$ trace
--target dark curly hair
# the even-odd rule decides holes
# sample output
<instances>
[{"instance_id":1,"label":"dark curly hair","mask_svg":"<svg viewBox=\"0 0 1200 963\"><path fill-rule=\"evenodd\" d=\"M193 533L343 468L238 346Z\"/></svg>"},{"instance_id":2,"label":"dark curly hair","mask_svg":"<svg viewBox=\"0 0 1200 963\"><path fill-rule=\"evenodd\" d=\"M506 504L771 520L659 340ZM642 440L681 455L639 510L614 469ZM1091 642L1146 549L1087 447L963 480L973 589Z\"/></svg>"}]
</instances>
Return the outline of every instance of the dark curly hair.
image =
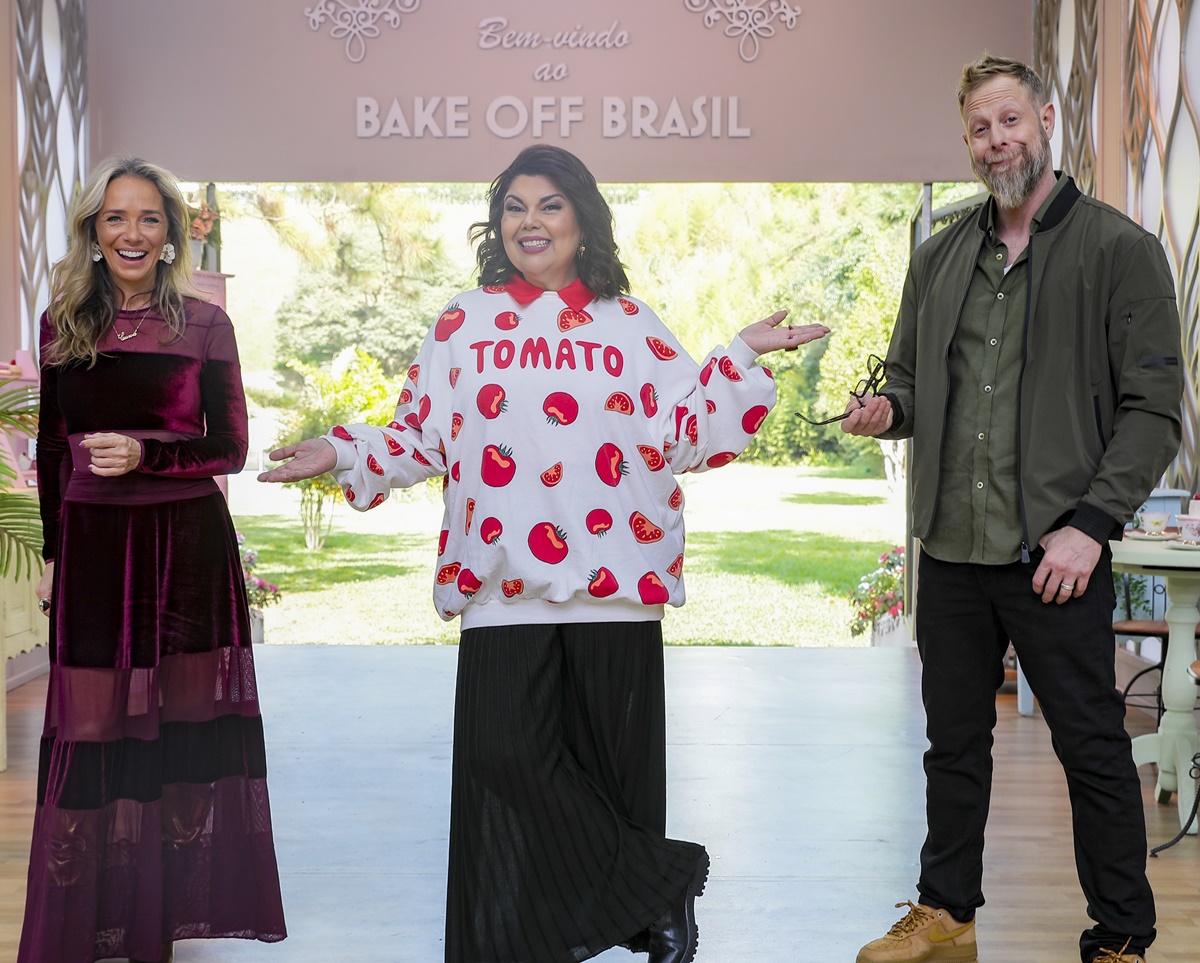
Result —
<instances>
[{"instance_id":1,"label":"dark curly hair","mask_svg":"<svg viewBox=\"0 0 1200 963\"><path fill-rule=\"evenodd\" d=\"M519 176L545 176L571 202L580 229L583 254L577 258L576 264L580 279L599 298L612 298L631 289L614 238L612 212L599 190L595 179L584 163L567 150L551 145L533 145L522 150L513 161L492 183L488 192L488 219L471 225L468 236L472 243L479 242L476 253L480 285L502 284L517 271L505 252L500 230L504 201L515 178Z\"/></svg>"}]
</instances>

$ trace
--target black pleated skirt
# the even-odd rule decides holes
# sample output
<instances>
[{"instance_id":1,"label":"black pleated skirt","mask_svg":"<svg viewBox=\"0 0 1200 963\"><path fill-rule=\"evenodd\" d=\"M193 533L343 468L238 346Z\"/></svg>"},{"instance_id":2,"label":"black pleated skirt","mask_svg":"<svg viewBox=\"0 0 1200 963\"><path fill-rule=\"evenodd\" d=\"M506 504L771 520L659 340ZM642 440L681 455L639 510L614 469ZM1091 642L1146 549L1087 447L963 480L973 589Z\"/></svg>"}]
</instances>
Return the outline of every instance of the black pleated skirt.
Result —
<instances>
[{"instance_id":1,"label":"black pleated skirt","mask_svg":"<svg viewBox=\"0 0 1200 963\"><path fill-rule=\"evenodd\" d=\"M665 837L665 710L661 624L656 622L484 627L462 632L456 696L445 960L449 963L577 963L618 945L644 952L648 928L682 898L704 850L699 845Z\"/></svg>"}]
</instances>

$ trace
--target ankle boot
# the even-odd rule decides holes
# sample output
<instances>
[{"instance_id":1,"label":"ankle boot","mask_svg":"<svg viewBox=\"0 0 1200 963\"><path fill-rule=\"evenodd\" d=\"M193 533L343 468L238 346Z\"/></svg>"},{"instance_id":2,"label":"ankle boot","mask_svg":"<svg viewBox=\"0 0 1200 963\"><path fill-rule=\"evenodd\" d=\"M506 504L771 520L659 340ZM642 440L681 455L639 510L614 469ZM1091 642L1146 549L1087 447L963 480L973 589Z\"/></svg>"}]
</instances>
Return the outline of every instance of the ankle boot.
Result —
<instances>
[{"instance_id":1,"label":"ankle boot","mask_svg":"<svg viewBox=\"0 0 1200 963\"><path fill-rule=\"evenodd\" d=\"M694 875L681 897L671 911L649 928L649 963L693 963L698 946L698 929L695 918L695 899L703 893L709 869L709 856L701 846L698 851Z\"/></svg>"}]
</instances>

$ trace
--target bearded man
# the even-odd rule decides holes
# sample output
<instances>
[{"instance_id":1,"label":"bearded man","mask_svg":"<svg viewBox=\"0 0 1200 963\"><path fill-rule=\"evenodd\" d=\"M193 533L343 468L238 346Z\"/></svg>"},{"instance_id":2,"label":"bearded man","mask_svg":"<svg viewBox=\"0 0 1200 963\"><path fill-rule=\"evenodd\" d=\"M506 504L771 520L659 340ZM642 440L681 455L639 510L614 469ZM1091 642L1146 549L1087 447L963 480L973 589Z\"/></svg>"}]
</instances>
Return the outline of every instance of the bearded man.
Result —
<instances>
[{"instance_id":1,"label":"bearded man","mask_svg":"<svg viewBox=\"0 0 1200 963\"><path fill-rule=\"evenodd\" d=\"M1110 538L1118 536L1177 452L1181 436L1180 330L1173 281L1160 242L1121 213L1085 195L1049 162L1055 112L1036 73L1020 62L986 55L963 69L958 102L973 169L991 196L980 210L938 233L913 253L879 395L854 402L842 428L852 434L912 439L909 481L914 536L921 540L916 621L929 749L925 755L928 827L920 861L919 900L888 934L862 948L857 963L976 960L975 912L982 904L982 856L991 785L995 693L1003 678L1003 656L1011 640L1051 732L1069 785L1078 877L1094 924L1078 943L1083 963L1142 961L1155 935L1153 898L1145 873L1146 844L1143 802L1115 679Z\"/></svg>"}]
</instances>

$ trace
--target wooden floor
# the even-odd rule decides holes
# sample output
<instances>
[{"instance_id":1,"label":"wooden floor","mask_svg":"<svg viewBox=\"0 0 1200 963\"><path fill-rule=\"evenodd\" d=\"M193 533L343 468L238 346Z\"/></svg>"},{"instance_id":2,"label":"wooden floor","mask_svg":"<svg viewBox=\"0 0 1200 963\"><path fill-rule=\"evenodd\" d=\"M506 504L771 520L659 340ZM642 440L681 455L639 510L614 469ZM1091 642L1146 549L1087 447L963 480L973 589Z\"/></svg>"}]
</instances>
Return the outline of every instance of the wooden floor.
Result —
<instances>
[{"instance_id":1,"label":"wooden floor","mask_svg":"<svg viewBox=\"0 0 1200 963\"><path fill-rule=\"evenodd\" d=\"M883 932L899 914L892 904L915 896L912 886L923 829L923 717L916 689L917 662L910 650L687 648L667 650L671 835L704 841L714 859L709 887L698 905L702 941L696 963L810 963L853 960L858 946ZM179 944L178 963L239 961L433 963L441 960L454 648L264 646L256 651L267 735L275 831L290 933L285 943L195 942ZM999 696L995 789L986 858L986 905L977 918L982 963L1074 963L1078 931L1088 924L1074 872L1064 781L1041 717L1019 717L1013 694ZM44 685L39 680L9 694L10 770L0 776L0 961L14 959L21 920ZM1149 863L1159 911L1159 938L1148 958L1154 963L1200 962L1200 840L1191 836ZM1143 784L1150 846L1170 839L1178 829L1175 807L1152 802L1153 773L1146 769ZM615 949L597 958L607 963L637 959ZM1147 731L1150 720L1134 712L1130 730Z\"/></svg>"}]
</instances>

